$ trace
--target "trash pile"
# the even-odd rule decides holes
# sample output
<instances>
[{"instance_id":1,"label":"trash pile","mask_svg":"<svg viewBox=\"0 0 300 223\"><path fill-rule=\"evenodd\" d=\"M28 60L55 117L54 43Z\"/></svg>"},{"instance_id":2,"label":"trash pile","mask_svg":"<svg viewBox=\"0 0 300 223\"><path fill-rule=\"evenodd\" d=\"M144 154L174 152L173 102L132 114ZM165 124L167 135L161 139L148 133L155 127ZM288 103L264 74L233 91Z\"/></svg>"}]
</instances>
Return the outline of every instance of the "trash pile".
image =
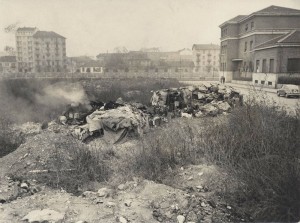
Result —
<instances>
[{"instance_id":1,"label":"trash pile","mask_svg":"<svg viewBox=\"0 0 300 223\"><path fill-rule=\"evenodd\" d=\"M243 101L243 97L238 91L233 88L229 86L218 84L203 84L198 86L192 86L176 88L166 89L161 90L153 92L153 95L151 99L151 104L154 108L156 115L166 115L170 113L174 117L186 117L190 118L192 117L215 116L219 114L230 112L233 107L237 106L242 105Z\"/></svg>"},{"instance_id":2,"label":"trash pile","mask_svg":"<svg viewBox=\"0 0 300 223\"><path fill-rule=\"evenodd\" d=\"M219 114L230 112L232 108L238 105L242 105L243 101L242 95L237 91L231 87L219 84L201 84L203 85L166 89L155 91L150 101L150 106L146 106L140 103L126 103L120 98L114 102L112 101L105 103L98 101L92 101L88 104L74 104L69 105L63 115L59 117L60 123L66 125L73 125L72 131L72 135L83 141L88 141L96 137L102 137L107 143L118 143L130 133L134 133L139 136L148 131L149 127L155 127L176 117L185 117L190 118L194 117L215 116Z\"/></svg>"},{"instance_id":3,"label":"trash pile","mask_svg":"<svg viewBox=\"0 0 300 223\"><path fill-rule=\"evenodd\" d=\"M66 125L74 125L72 135L81 141L86 142L100 136L108 143L118 143L129 134L141 135L148 130L149 126L148 115L141 110L146 107L139 103L133 103L129 104L124 102L120 97L116 102L109 101L111 102L106 103L91 101L89 106L80 104L72 104L68 106L66 111L59 118L60 123ZM87 110L90 105L91 109Z\"/></svg>"}]
</instances>

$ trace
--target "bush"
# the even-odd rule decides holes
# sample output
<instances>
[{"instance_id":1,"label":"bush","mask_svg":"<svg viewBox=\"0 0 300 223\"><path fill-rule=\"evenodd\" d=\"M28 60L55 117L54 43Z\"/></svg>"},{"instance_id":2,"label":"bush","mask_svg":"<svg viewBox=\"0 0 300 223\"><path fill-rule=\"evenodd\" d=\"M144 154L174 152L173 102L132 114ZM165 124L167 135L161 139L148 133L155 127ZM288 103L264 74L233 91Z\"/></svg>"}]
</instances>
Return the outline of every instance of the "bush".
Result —
<instances>
[{"instance_id":1,"label":"bush","mask_svg":"<svg viewBox=\"0 0 300 223\"><path fill-rule=\"evenodd\" d=\"M63 143L55 144L55 151L48 161L53 167L53 171L38 176L37 180L41 183L44 183L49 186L58 189L63 189L70 193L79 194L81 193L83 188L87 188L91 182L102 182L108 180L111 174L111 169L109 166L109 157L105 151L91 151L87 148L73 142L67 142ZM67 156L67 150L69 153Z\"/></svg>"},{"instance_id":2,"label":"bush","mask_svg":"<svg viewBox=\"0 0 300 223\"><path fill-rule=\"evenodd\" d=\"M297 221L300 217L300 153L299 149L300 121L299 117L289 116L285 111L265 100L259 101L257 95L252 95L245 103L245 105L234 110L227 120L211 127L204 136L208 157L212 160L226 168L237 177L243 186L240 190L245 192L239 198L233 195L234 198L243 200L247 204L241 205L249 208L254 216L256 221Z\"/></svg>"}]
</instances>

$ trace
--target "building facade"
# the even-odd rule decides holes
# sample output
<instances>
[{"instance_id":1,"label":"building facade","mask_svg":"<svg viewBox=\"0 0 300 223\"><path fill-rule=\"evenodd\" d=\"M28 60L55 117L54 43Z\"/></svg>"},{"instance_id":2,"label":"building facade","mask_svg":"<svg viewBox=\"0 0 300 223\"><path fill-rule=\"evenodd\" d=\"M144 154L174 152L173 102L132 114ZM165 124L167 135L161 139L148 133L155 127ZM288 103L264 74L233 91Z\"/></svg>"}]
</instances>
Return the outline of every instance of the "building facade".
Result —
<instances>
[{"instance_id":1,"label":"building facade","mask_svg":"<svg viewBox=\"0 0 300 223\"><path fill-rule=\"evenodd\" d=\"M66 42L64 37L54 32L50 31L40 31L36 28L26 27L18 28L16 32L16 42L17 58L18 68L19 72L29 73L36 72L61 72L66 71L67 67L66 52Z\"/></svg>"},{"instance_id":2,"label":"building facade","mask_svg":"<svg viewBox=\"0 0 300 223\"><path fill-rule=\"evenodd\" d=\"M288 68L296 65L290 65L296 63L300 57L300 40L299 36L300 22L300 10L287 8L276 6L271 6L248 15L239 15L225 22L219 26L221 29L221 45L220 68L220 75L224 75L227 81L234 79L240 79L251 80L254 73L260 73L268 74L289 72ZM269 86L275 84L267 81Z\"/></svg>"},{"instance_id":3,"label":"building facade","mask_svg":"<svg viewBox=\"0 0 300 223\"><path fill-rule=\"evenodd\" d=\"M202 74L204 76L209 76L215 73L217 76L219 69L220 47L219 45L211 44L194 44L192 48L193 53L194 71L194 72Z\"/></svg>"},{"instance_id":4,"label":"building facade","mask_svg":"<svg viewBox=\"0 0 300 223\"><path fill-rule=\"evenodd\" d=\"M3 56L1 57L0 58L0 73L16 73L17 71L17 65L16 56Z\"/></svg>"}]
</instances>

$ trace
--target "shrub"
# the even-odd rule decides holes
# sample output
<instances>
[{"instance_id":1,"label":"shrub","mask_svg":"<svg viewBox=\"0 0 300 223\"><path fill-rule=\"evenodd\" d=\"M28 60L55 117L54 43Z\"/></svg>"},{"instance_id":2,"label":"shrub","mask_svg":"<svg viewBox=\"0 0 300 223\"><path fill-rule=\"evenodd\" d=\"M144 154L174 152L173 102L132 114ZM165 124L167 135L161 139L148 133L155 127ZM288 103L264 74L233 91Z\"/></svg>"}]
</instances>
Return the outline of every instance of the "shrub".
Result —
<instances>
[{"instance_id":1,"label":"shrub","mask_svg":"<svg viewBox=\"0 0 300 223\"><path fill-rule=\"evenodd\" d=\"M71 193L77 194L81 193L82 188L89 187L90 182L102 182L108 180L111 173L111 169L109 166L109 158L107 155L106 151L91 151L87 148L82 145L72 142L67 141L64 143L55 144L55 150L53 154L48 161L51 165L53 169L52 171L38 176L37 180L41 183L44 183L49 186L58 189L63 189Z\"/></svg>"},{"instance_id":2,"label":"shrub","mask_svg":"<svg viewBox=\"0 0 300 223\"><path fill-rule=\"evenodd\" d=\"M227 120L211 127L204 136L208 157L212 160L225 167L244 185L240 190L245 192L241 195L257 221L295 221L300 219L300 165L299 161L300 157L299 145L300 125L300 117L290 116L284 110L264 99L258 100L258 95L254 94L249 99L245 101L245 105L234 110ZM254 202L257 205L251 206Z\"/></svg>"}]
</instances>

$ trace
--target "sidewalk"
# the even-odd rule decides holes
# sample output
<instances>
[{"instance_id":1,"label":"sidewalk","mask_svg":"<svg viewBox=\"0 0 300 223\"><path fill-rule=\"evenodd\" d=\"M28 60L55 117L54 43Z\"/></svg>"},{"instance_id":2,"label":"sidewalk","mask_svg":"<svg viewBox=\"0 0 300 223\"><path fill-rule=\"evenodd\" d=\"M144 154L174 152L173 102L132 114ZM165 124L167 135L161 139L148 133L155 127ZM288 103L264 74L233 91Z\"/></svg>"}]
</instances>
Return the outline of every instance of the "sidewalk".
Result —
<instances>
[{"instance_id":1,"label":"sidewalk","mask_svg":"<svg viewBox=\"0 0 300 223\"><path fill-rule=\"evenodd\" d=\"M241 84L229 83L225 83L225 85L231 86L237 88L249 89L252 88L252 89L254 88L258 91L263 91L271 93L277 94L277 89L269 88L261 86L263 87L261 87L252 85L252 84L247 85Z\"/></svg>"}]
</instances>

